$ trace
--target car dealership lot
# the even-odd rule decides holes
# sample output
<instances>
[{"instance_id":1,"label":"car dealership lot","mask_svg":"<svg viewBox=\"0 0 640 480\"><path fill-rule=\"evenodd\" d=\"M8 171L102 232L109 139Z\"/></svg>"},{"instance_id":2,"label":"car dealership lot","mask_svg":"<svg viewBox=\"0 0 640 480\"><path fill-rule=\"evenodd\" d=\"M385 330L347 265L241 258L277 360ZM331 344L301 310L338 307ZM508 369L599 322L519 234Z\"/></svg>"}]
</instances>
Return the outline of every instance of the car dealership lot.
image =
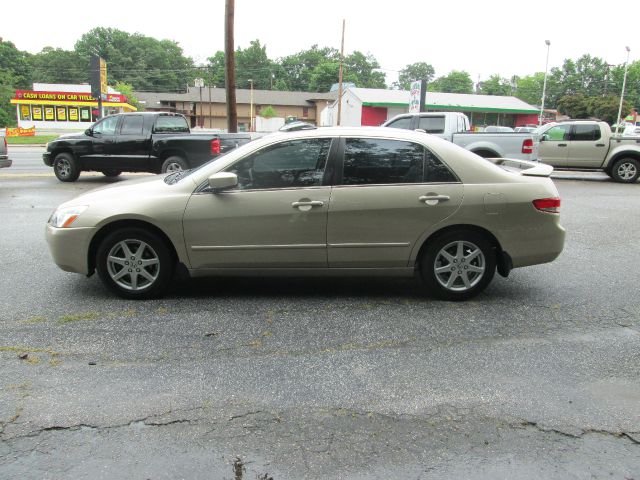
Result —
<instances>
[{"instance_id":1,"label":"car dealership lot","mask_svg":"<svg viewBox=\"0 0 640 480\"><path fill-rule=\"evenodd\" d=\"M385 279L209 279L176 283L175 292L163 300L139 302L115 299L96 278L63 273L51 261L44 239L44 224L56 205L86 190L117 181L90 175L69 186L31 170L18 175L3 171L0 177L2 323L0 329L0 478L235 478L244 467L244 478L498 478L637 477L640 467L640 416L640 302L636 262L640 254L639 185L622 185L607 181L556 180L562 199L562 223L568 231L565 252L552 264L514 270L507 280L497 276L484 294L466 303L441 302L424 297L416 281Z\"/></svg>"}]
</instances>

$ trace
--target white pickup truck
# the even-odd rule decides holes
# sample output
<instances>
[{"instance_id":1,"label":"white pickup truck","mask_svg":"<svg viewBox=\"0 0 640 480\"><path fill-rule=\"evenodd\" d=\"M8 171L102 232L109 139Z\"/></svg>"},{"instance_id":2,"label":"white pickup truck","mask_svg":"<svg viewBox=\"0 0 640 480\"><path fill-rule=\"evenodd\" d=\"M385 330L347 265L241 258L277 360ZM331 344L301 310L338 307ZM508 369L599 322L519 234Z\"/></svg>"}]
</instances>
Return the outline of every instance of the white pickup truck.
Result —
<instances>
[{"instance_id":1,"label":"white pickup truck","mask_svg":"<svg viewBox=\"0 0 640 480\"><path fill-rule=\"evenodd\" d=\"M422 113L403 114L393 117L381 125L387 127L417 130L440 137L452 142L485 158L510 158L523 160L536 161L534 150L534 136L530 133L496 132L489 133L481 132L470 132L470 123L468 118L465 114L458 112L420 112Z\"/></svg>"},{"instance_id":2,"label":"white pickup truck","mask_svg":"<svg viewBox=\"0 0 640 480\"><path fill-rule=\"evenodd\" d=\"M616 181L626 183L636 182L640 175L640 137L613 135L609 126L606 122L582 120L573 120L564 122L547 124L537 131L539 144L537 148L537 152L539 161L551 165L556 169L567 169L587 171L591 170L604 171Z\"/></svg>"}]
</instances>

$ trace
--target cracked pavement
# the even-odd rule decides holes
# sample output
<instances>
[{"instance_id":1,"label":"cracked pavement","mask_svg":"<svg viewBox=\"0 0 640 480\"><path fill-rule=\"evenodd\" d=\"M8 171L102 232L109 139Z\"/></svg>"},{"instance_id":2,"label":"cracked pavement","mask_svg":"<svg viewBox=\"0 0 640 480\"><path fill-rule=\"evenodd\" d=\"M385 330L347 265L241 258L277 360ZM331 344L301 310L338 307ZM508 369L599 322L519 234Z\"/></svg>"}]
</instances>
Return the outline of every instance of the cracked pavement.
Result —
<instances>
[{"instance_id":1,"label":"cracked pavement","mask_svg":"<svg viewBox=\"0 0 640 480\"><path fill-rule=\"evenodd\" d=\"M157 301L137 302L114 299L96 279L66 274L52 264L43 237L44 223L56 204L106 181L93 176L71 185L60 184L53 178L2 179L1 189L0 313L0 478L45 479L147 478L152 479L292 479L587 478L640 479L640 302L637 265L640 254L640 185L556 180L563 199L562 218L568 233L565 251L555 263L512 271L509 279L496 278L485 294L467 303L438 302L423 296L416 281L391 279L211 279L175 283L175 294Z\"/></svg>"}]
</instances>

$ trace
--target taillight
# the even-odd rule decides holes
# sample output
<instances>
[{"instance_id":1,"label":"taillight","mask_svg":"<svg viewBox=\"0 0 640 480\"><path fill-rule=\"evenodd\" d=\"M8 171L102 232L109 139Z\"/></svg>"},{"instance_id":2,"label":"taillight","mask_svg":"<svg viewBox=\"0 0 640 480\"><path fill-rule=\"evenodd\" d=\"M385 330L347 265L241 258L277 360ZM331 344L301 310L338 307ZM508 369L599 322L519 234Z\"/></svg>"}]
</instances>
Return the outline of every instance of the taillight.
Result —
<instances>
[{"instance_id":1,"label":"taillight","mask_svg":"<svg viewBox=\"0 0 640 480\"><path fill-rule=\"evenodd\" d=\"M559 213L561 204L561 199L558 197L551 198L537 199L532 202L534 206L537 210L549 213Z\"/></svg>"},{"instance_id":2,"label":"taillight","mask_svg":"<svg viewBox=\"0 0 640 480\"><path fill-rule=\"evenodd\" d=\"M522 146L521 153L525 154L529 154L533 153L533 140L531 139L525 139L523 142Z\"/></svg>"},{"instance_id":3,"label":"taillight","mask_svg":"<svg viewBox=\"0 0 640 480\"><path fill-rule=\"evenodd\" d=\"M220 140L216 138L211 141L211 154L217 155L220 154L221 150L221 147Z\"/></svg>"}]
</instances>

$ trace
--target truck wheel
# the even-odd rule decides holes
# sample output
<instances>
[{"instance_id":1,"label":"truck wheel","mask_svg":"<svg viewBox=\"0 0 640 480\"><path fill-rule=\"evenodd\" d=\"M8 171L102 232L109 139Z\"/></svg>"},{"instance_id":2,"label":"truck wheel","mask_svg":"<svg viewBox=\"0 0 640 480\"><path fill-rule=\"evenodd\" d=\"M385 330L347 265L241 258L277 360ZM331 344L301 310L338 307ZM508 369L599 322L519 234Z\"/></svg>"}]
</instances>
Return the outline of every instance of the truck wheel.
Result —
<instances>
[{"instance_id":1,"label":"truck wheel","mask_svg":"<svg viewBox=\"0 0 640 480\"><path fill-rule=\"evenodd\" d=\"M98 247L96 259L96 268L101 279L106 286L121 297L132 299L145 299L161 296L166 290L172 278L175 268L175 262L168 246L157 235L140 228L125 228L114 232L107 236Z\"/></svg>"},{"instance_id":2,"label":"truck wheel","mask_svg":"<svg viewBox=\"0 0 640 480\"><path fill-rule=\"evenodd\" d=\"M486 237L478 233L467 230L457 230L442 235L431 242L421 260L420 265L421 276L428 288L428 292L439 299L459 301L468 299L482 292L491 281L495 273L496 267L496 259L493 247Z\"/></svg>"},{"instance_id":3,"label":"truck wheel","mask_svg":"<svg viewBox=\"0 0 640 480\"><path fill-rule=\"evenodd\" d=\"M185 170L189 169L187 162L182 158L178 156L171 156L166 159L162 165L161 170L162 173L168 173Z\"/></svg>"},{"instance_id":4,"label":"truck wheel","mask_svg":"<svg viewBox=\"0 0 640 480\"><path fill-rule=\"evenodd\" d=\"M68 153L60 153L55 158L53 164L54 173L59 180L63 182L73 182L77 180L80 174L80 170L74 157Z\"/></svg>"},{"instance_id":5,"label":"truck wheel","mask_svg":"<svg viewBox=\"0 0 640 480\"><path fill-rule=\"evenodd\" d=\"M636 181L640 175L640 163L636 159L630 158L623 158L616 161L611 169L612 177L615 181L623 183L632 183Z\"/></svg>"},{"instance_id":6,"label":"truck wheel","mask_svg":"<svg viewBox=\"0 0 640 480\"><path fill-rule=\"evenodd\" d=\"M102 173L107 177L116 177L120 175L121 175L122 171L116 170L103 170Z\"/></svg>"}]
</instances>

